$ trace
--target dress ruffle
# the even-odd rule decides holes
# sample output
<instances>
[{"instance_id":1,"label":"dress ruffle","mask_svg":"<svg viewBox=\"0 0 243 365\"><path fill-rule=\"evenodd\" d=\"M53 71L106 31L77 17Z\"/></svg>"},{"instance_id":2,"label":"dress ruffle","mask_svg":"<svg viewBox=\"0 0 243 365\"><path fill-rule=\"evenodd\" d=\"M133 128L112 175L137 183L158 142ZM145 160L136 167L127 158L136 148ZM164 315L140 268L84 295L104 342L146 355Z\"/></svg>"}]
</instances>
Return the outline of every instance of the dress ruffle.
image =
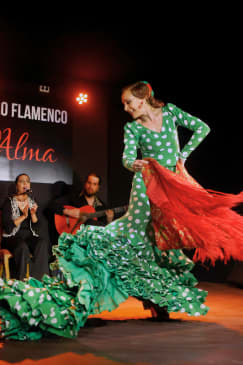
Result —
<instances>
[{"instance_id":1,"label":"dress ruffle","mask_svg":"<svg viewBox=\"0 0 243 365\"><path fill-rule=\"evenodd\" d=\"M162 306L166 306L169 312L185 312L194 316L206 314L208 310L204 303L207 292L194 287L197 283L194 277L189 271L192 267L192 262L183 255L180 250L172 250L167 254L163 253L156 247L143 244L135 246L126 236L120 235L116 237L111 236L108 229L103 227L81 226L81 230L74 235L64 233L60 236L59 245L54 248L58 265L64 276L64 281L60 282L55 279L45 276L41 282L32 278L27 282L12 280L5 282L0 280L0 301L1 335L6 338L22 340L27 339L38 339L51 333L70 338L77 336L79 329L83 327L89 315L99 313L105 310L111 311L130 296L142 297Z\"/></svg>"}]
</instances>

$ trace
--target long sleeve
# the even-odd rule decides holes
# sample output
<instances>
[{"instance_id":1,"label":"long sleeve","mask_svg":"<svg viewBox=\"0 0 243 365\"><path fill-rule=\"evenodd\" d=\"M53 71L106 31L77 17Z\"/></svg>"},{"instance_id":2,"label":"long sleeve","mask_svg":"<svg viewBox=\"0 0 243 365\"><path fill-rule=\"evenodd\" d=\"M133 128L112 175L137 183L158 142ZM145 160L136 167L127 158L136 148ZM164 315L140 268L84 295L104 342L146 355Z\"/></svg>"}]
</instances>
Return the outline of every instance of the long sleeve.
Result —
<instances>
[{"instance_id":1,"label":"long sleeve","mask_svg":"<svg viewBox=\"0 0 243 365\"><path fill-rule=\"evenodd\" d=\"M124 167L132 171L132 166L137 157L137 149L139 145L139 137L137 133L136 128L133 123L127 123L124 127L124 149L123 153L122 160Z\"/></svg>"},{"instance_id":2,"label":"long sleeve","mask_svg":"<svg viewBox=\"0 0 243 365\"><path fill-rule=\"evenodd\" d=\"M53 214L63 215L63 210L65 205L72 205L70 201L71 201L71 198L70 193L69 195L65 195L56 199L51 201L48 205L48 210Z\"/></svg>"},{"instance_id":3,"label":"long sleeve","mask_svg":"<svg viewBox=\"0 0 243 365\"><path fill-rule=\"evenodd\" d=\"M184 145L180 153L180 157L185 160L191 153L204 139L210 131L210 130L209 126L198 118L193 116L186 112L185 112L173 104L169 104L167 105L170 111L173 115L175 119L175 124L178 125L182 126L194 132L190 139L189 140L186 145Z\"/></svg>"},{"instance_id":4,"label":"long sleeve","mask_svg":"<svg viewBox=\"0 0 243 365\"><path fill-rule=\"evenodd\" d=\"M11 202L9 198L7 198L4 203L3 206L2 211L2 215L3 229L5 233L10 234L16 226L15 225L13 221L12 215Z\"/></svg>"}]
</instances>

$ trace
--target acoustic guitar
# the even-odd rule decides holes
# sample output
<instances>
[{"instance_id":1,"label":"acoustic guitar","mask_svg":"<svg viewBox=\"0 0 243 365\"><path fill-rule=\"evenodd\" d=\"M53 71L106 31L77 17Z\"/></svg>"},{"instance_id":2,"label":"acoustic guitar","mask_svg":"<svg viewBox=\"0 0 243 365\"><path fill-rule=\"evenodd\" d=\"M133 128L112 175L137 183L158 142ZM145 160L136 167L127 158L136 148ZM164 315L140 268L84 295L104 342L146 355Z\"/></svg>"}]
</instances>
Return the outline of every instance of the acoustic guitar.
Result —
<instances>
[{"instance_id":1,"label":"acoustic guitar","mask_svg":"<svg viewBox=\"0 0 243 365\"><path fill-rule=\"evenodd\" d=\"M99 217L104 216L107 209L99 211L95 211L95 208L89 205L84 206L79 208L65 205L64 208L69 209L79 209L80 213L80 217L78 218L74 218L63 215L54 214L56 215L54 217L56 229L59 234L63 233L63 232L75 234L79 228L81 224L84 224L86 220L91 218L95 220ZM126 211L128 207L128 205L110 209L115 213L121 213Z\"/></svg>"}]
</instances>

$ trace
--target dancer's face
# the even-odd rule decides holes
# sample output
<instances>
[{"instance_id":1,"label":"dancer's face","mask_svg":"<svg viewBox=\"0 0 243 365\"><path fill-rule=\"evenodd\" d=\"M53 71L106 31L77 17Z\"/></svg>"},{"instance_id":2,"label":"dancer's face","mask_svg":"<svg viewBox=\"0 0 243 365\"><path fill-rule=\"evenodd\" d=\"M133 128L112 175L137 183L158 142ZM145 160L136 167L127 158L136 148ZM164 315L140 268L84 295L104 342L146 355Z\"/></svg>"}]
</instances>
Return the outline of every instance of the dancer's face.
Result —
<instances>
[{"instance_id":1,"label":"dancer's face","mask_svg":"<svg viewBox=\"0 0 243 365\"><path fill-rule=\"evenodd\" d=\"M91 197L89 196L94 196L99 190L99 178L95 176L88 176L88 178L84 185L84 191L85 195Z\"/></svg>"},{"instance_id":2,"label":"dancer's face","mask_svg":"<svg viewBox=\"0 0 243 365\"><path fill-rule=\"evenodd\" d=\"M124 106L124 110L130 114L134 120L141 118L142 116L146 114L146 110L147 104L145 99L141 99L136 97L132 94L130 90L127 90L123 92L122 97L122 102Z\"/></svg>"},{"instance_id":3,"label":"dancer's face","mask_svg":"<svg viewBox=\"0 0 243 365\"><path fill-rule=\"evenodd\" d=\"M20 175L18 179L16 185L16 192L19 194L21 194L25 192L30 189L30 179L28 175Z\"/></svg>"}]
</instances>

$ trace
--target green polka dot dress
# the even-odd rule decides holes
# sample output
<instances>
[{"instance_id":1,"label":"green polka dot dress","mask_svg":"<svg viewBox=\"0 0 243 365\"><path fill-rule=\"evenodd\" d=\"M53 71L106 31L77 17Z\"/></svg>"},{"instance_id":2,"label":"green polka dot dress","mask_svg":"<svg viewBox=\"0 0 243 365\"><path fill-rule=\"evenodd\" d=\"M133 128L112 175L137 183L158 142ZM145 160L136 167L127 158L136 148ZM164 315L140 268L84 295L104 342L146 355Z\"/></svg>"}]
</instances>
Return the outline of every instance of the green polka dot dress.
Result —
<instances>
[{"instance_id":1,"label":"green polka dot dress","mask_svg":"<svg viewBox=\"0 0 243 365\"><path fill-rule=\"evenodd\" d=\"M193 262L186 257L181 250L160 251L155 245L154 234L151 223L150 206L141 172L134 174L128 210L125 215L105 227L81 226L76 235L63 233L59 239L59 244L54 249L59 267L63 274L63 282L45 276L41 282L32 278L27 282L12 280L6 282L0 278L0 333L2 337L22 340L42 338L50 333L71 338L77 336L79 330L85 323L89 315L115 309L118 305L130 296L139 297L153 302L163 307L166 306L169 312L186 312L190 315L197 316L206 314L208 310L204 303L207 293L195 287L197 282L190 271L193 267ZM179 158L187 158L209 132L208 126L200 120L184 112L171 103L163 108L163 125L160 133L156 133L134 121L125 125L123 164L130 170L137 156L137 149L141 150L143 158L152 157L162 165L173 171ZM194 134L180 152L176 128L180 125L190 129Z\"/></svg>"}]
</instances>

